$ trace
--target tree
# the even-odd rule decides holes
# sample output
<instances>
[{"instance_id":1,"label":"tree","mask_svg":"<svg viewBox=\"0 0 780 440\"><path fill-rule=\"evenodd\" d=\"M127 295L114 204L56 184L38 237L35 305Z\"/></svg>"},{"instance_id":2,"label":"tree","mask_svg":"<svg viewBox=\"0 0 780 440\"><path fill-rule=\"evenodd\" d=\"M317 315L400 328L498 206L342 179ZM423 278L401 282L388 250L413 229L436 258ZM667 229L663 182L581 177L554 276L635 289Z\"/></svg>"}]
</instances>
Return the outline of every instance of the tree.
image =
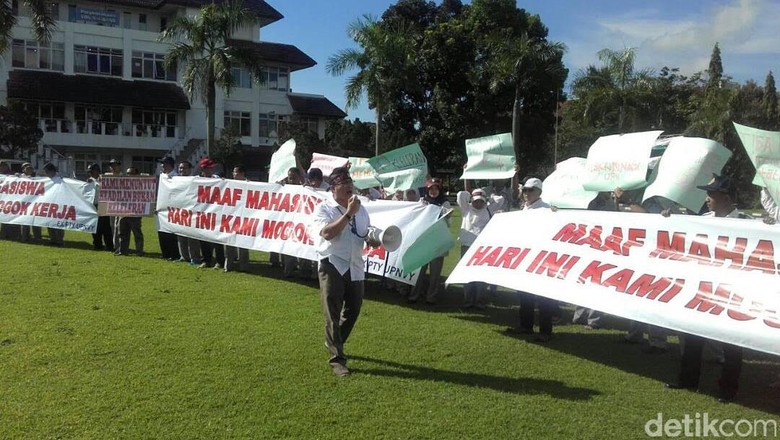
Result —
<instances>
[{"instance_id":1,"label":"tree","mask_svg":"<svg viewBox=\"0 0 780 440\"><path fill-rule=\"evenodd\" d=\"M524 119L534 120L534 116L545 115L555 117L549 112L532 108L532 101L542 102L552 106L557 105L557 97L562 94L562 88L568 72L563 66L562 59L566 47L561 43L547 41L543 38L529 36L527 32L518 37L508 39L499 34L493 45L495 50L491 51L495 56L492 70L497 73L492 82L492 89L497 90L503 82L514 87L514 98L512 110L512 127L513 147L522 167L529 155L529 146L527 142L522 142L528 123L523 127ZM543 139L539 139L537 145L541 147ZM532 96L541 92L541 96Z\"/></svg>"},{"instance_id":2,"label":"tree","mask_svg":"<svg viewBox=\"0 0 780 440\"><path fill-rule=\"evenodd\" d=\"M20 4L30 9L31 21L34 35L37 40L43 42L47 42L51 39L52 31L57 27L51 13L52 2L37 0L22 0ZM8 44L11 39L12 28L17 24L17 17L14 13L11 1L3 1L0 5L0 54L5 53L8 49Z\"/></svg>"},{"instance_id":3,"label":"tree","mask_svg":"<svg viewBox=\"0 0 780 440\"><path fill-rule=\"evenodd\" d=\"M218 163L222 164L226 174L236 165L240 164L243 160L244 148L241 142L241 135L236 127L229 126L221 130L219 138L216 139L214 146L210 153L210 157Z\"/></svg>"},{"instance_id":4,"label":"tree","mask_svg":"<svg viewBox=\"0 0 780 440\"><path fill-rule=\"evenodd\" d=\"M224 3L204 5L197 16L177 16L160 36L159 41L172 42L173 46L165 57L165 69L175 70L180 65L186 65L182 79L182 85L192 100L197 95L207 106L207 155L214 145L216 118L215 112L216 102L216 86L220 87L229 95L235 83L231 68L236 67L245 67L256 81L262 81L262 59L247 46L230 45L230 37L241 28L252 26L258 22L258 17L254 11L244 8L240 1L229 1Z\"/></svg>"},{"instance_id":5,"label":"tree","mask_svg":"<svg viewBox=\"0 0 780 440\"><path fill-rule=\"evenodd\" d=\"M648 69L635 70L635 48L626 48L622 50L603 49L597 53L602 66L591 65L578 73L572 85L573 95L586 103L584 118L591 121L600 119L619 134L625 131L638 131L647 128L647 119L646 104L651 96L652 71Z\"/></svg>"},{"instance_id":6,"label":"tree","mask_svg":"<svg viewBox=\"0 0 780 440\"><path fill-rule=\"evenodd\" d=\"M0 157L11 158L17 158L28 157L32 150L36 149L43 136L43 132L38 125L38 120L36 116L26 110L21 103L13 102L8 106L0 106Z\"/></svg>"},{"instance_id":7,"label":"tree","mask_svg":"<svg viewBox=\"0 0 780 440\"><path fill-rule=\"evenodd\" d=\"M329 151L334 155L344 157L371 157L374 152L374 136L372 124L362 122L358 119L351 121L342 119L330 121L326 127L324 139Z\"/></svg>"},{"instance_id":8,"label":"tree","mask_svg":"<svg viewBox=\"0 0 780 440\"><path fill-rule=\"evenodd\" d=\"M775 80L771 70L766 77L762 102L763 102L764 115L766 120L765 125L767 130L776 130L780 124L780 120L778 118L778 100Z\"/></svg>"},{"instance_id":9,"label":"tree","mask_svg":"<svg viewBox=\"0 0 780 440\"><path fill-rule=\"evenodd\" d=\"M285 124L283 134L279 139L283 143L290 139L294 139L296 143L296 149L295 153L298 163L306 169L309 168L311 159L314 152L333 154L326 149L325 144L319 137L317 133L309 129L307 124L301 122L294 119Z\"/></svg>"},{"instance_id":10,"label":"tree","mask_svg":"<svg viewBox=\"0 0 780 440\"><path fill-rule=\"evenodd\" d=\"M708 74L707 89L717 88L721 88L722 86L723 69L720 49L718 43L716 43L712 52L707 72Z\"/></svg>"},{"instance_id":11,"label":"tree","mask_svg":"<svg viewBox=\"0 0 780 440\"><path fill-rule=\"evenodd\" d=\"M329 57L326 68L331 75L340 76L348 71L357 70L356 74L348 79L345 89L347 107L355 107L359 104L361 97L365 95L368 100L369 107L377 110L375 155L379 154L381 123L386 103L395 96L388 92L393 89L389 84L403 82L405 73L411 66L406 36L403 24L387 28L378 26L376 19L369 15L365 15L349 25L348 34L358 45L360 49L344 49Z\"/></svg>"}]
</instances>

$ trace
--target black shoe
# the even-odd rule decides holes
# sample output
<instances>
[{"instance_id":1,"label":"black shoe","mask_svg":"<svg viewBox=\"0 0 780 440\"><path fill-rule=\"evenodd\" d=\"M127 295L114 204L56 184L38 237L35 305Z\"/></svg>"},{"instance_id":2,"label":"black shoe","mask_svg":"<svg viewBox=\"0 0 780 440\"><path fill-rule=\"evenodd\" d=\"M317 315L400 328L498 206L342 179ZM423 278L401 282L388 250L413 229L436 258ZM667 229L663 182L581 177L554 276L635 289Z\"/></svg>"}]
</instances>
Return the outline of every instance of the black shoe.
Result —
<instances>
[{"instance_id":1,"label":"black shoe","mask_svg":"<svg viewBox=\"0 0 780 440\"><path fill-rule=\"evenodd\" d=\"M685 390L696 391L697 387L692 386L688 386L682 385L678 383L665 383L665 387L669 389L683 389Z\"/></svg>"},{"instance_id":2,"label":"black shoe","mask_svg":"<svg viewBox=\"0 0 780 440\"><path fill-rule=\"evenodd\" d=\"M529 329L517 327L511 327L506 329L507 334L508 333L522 335L531 335L535 334L533 329Z\"/></svg>"},{"instance_id":3,"label":"black shoe","mask_svg":"<svg viewBox=\"0 0 780 440\"><path fill-rule=\"evenodd\" d=\"M550 335L543 335L541 334L534 337L533 341L535 342L542 343L546 343L550 341L551 337Z\"/></svg>"},{"instance_id":4,"label":"black shoe","mask_svg":"<svg viewBox=\"0 0 780 440\"><path fill-rule=\"evenodd\" d=\"M727 404L734 400L735 394L736 393L733 393L721 391L719 394L718 399L717 399L719 403Z\"/></svg>"}]
</instances>

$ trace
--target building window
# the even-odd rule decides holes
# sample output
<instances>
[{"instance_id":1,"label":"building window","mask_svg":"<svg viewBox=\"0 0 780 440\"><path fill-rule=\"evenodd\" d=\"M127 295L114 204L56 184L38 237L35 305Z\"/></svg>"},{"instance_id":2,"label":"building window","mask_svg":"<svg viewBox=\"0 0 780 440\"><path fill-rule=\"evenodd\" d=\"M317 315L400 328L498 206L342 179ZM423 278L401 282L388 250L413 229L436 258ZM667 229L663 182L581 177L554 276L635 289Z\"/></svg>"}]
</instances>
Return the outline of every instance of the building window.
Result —
<instances>
[{"instance_id":1,"label":"building window","mask_svg":"<svg viewBox=\"0 0 780 440\"><path fill-rule=\"evenodd\" d=\"M160 137L173 138L177 136L177 115L175 111L155 110L148 110L135 108L132 112L132 122L134 129L134 136L141 137Z\"/></svg>"},{"instance_id":2,"label":"building window","mask_svg":"<svg viewBox=\"0 0 780 440\"><path fill-rule=\"evenodd\" d=\"M18 0L12 0L12 13L14 16L31 17L32 15L31 9L25 4L22 1L21 5ZM54 21L59 20L59 3L54 2L46 4L46 11L49 17L51 17Z\"/></svg>"},{"instance_id":3,"label":"building window","mask_svg":"<svg viewBox=\"0 0 780 440\"><path fill-rule=\"evenodd\" d=\"M79 73L87 73L117 76L122 76L123 72L122 65L122 50L88 46L74 45L74 72Z\"/></svg>"},{"instance_id":4,"label":"building window","mask_svg":"<svg viewBox=\"0 0 780 440\"><path fill-rule=\"evenodd\" d=\"M119 129L122 125L122 107L105 107L81 105L76 104L74 117L76 124L76 132L83 134L110 135L120 135Z\"/></svg>"},{"instance_id":5,"label":"building window","mask_svg":"<svg viewBox=\"0 0 780 440\"><path fill-rule=\"evenodd\" d=\"M252 84L251 76L248 71L248 70L243 68L233 67L231 70L235 87L240 88L251 88Z\"/></svg>"},{"instance_id":6,"label":"building window","mask_svg":"<svg viewBox=\"0 0 780 440\"><path fill-rule=\"evenodd\" d=\"M263 83L263 89L270 90L289 91L289 69L285 67L264 67L261 72Z\"/></svg>"},{"instance_id":7,"label":"building window","mask_svg":"<svg viewBox=\"0 0 780 440\"><path fill-rule=\"evenodd\" d=\"M26 111L36 116L39 121L39 127L46 132L52 132L67 133L71 132L71 122L65 118L65 103L55 102L22 102Z\"/></svg>"},{"instance_id":8,"label":"building window","mask_svg":"<svg viewBox=\"0 0 780 440\"><path fill-rule=\"evenodd\" d=\"M274 113L261 113L259 116L259 137L269 138L274 140L283 137L286 131L286 123L289 119L289 116L285 115L278 115Z\"/></svg>"},{"instance_id":9,"label":"building window","mask_svg":"<svg viewBox=\"0 0 780 440\"><path fill-rule=\"evenodd\" d=\"M34 40L28 40L14 39L12 42L12 66L25 68L64 71L64 44L52 42L50 43L40 43Z\"/></svg>"},{"instance_id":10,"label":"building window","mask_svg":"<svg viewBox=\"0 0 780 440\"><path fill-rule=\"evenodd\" d=\"M165 55L145 52L133 51L132 55L132 77L174 81L176 81L176 69L168 72L164 69L164 61Z\"/></svg>"},{"instance_id":11,"label":"building window","mask_svg":"<svg viewBox=\"0 0 780 440\"><path fill-rule=\"evenodd\" d=\"M224 128L232 127L240 136L251 136L251 112L229 111L224 111Z\"/></svg>"},{"instance_id":12,"label":"building window","mask_svg":"<svg viewBox=\"0 0 780 440\"><path fill-rule=\"evenodd\" d=\"M297 117L297 122L301 124L308 132L318 133L319 125L319 119L314 117Z\"/></svg>"},{"instance_id":13,"label":"building window","mask_svg":"<svg viewBox=\"0 0 780 440\"><path fill-rule=\"evenodd\" d=\"M146 31L147 29L147 15L145 14L139 14L138 19L138 30Z\"/></svg>"},{"instance_id":14,"label":"building window","mask_svg":"<svg viewBox=\"0 0 780 440\"><path fill-rule=\"evenodd\" d=\"M75 170L78 177L84 177L88 176L89 172L88 168L91 164L96 163L100 165L101 171L105 173L109 171L109 163L111 159L116 159L118 156L107 154L102 155L94 153L77 153L73 154Z\"/></svg>"},{"instance_id":15,"label":"building window","mask_svg":"<svg viewBox=\"0 0 780 440\"><path fill-rule=\"evenodd\" d=\"M138 169L141 174L155 175L154 174L157 167L157 162L158 157L154 156L132 156L132 166Z\"/></svg>"},{"instance_id":16,"label":"building window","mask_svg":"<svg viewBox=\"0 0 780 440\"><path fill-rule=\"evenodd\" d=\"M168 20L167 17L161 17L160 20L160 32L164 32L167 28L167 24Z\"/></svg>"}]
</instances>

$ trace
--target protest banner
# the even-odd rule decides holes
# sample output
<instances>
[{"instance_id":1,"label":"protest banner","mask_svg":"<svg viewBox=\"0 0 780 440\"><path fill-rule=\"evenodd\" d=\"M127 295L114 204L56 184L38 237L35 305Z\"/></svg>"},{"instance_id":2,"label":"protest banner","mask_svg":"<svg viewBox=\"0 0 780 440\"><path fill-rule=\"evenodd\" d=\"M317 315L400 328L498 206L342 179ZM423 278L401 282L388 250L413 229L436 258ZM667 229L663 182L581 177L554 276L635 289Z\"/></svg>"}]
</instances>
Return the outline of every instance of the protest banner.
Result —
<instances>
[{"instance_id":1,"label":"protest banner","mask_svg":"<svg viewBox=\"0 0 780 440\"><path fill-rule=\"evenodd\" d=\"M442 217L435 221L435 223L426 229L422 228L425 231L414 240L411 236L406 242L406 246L402 248L400 254L402 257L402 266L405 271L415 271L434 259L446 254L454 245L455 241L449 229L446 216L452 212L451 210ZM426 224L430 224L428 219L426 219Z\"/></svg>"},{"instance_id":2,"label":"protest banner","mask_svg":"<svg viewBox=\"0 0 780 440\"><path fill-rule=\"evenodd\" d=\"M646 186L646 180L651 151L662 131L649 131L600 137L589 149L586 165L587 177L583 184L584 189L592 191L611 191L618 187L627 190L636 189Z\"/></svg>"},{"instance_id":3,"label":"protest banner","mask_svg":"<svg viewBox=\"0 0 780 440\"><path fill-rule=\"evenodd\" d=\"M367 158L353 157L349 157L350 169L349 167L350 176L352 177L355 188L362 189L370 188L380 186L381 184L375 177L376 173L369 163Z\"/></svg>"},{"instance_id":4,"label":"protest banner","mask_svg":"<svg viewBox=\"0 0 780 440\"><path fill-rule=\"evenodd\" d=\"M712 178L713 173L719 174L732 153L719 143L708 139L685 137L673 137L656 167L657 173L652 183L645 189L643 201L655 196L660 196L673 201L695 212L699 212L706 198L706 192L699 190L695 186L706 185Z\"/></svg>"},{"instance_id":5,"label":"protest banner","mask_svg":"<svg viewBox=\"0 0 780 440\"><path fill-rule=\"evenodd\" d=\"M587 173L585 168L586 162L586 158L573 157L561 162L556 165L556 170L544 180L543 185L542 199L547 203L558 208L563 208L586 209L591 201L598 195L598 191L589 191L584 189L582 184L586 177Z\"/></svg>"},{"instance_id":6,"label":"protest banner","mask_svg":"<svg viewBox=\"0 0 780 440\"><path fill-rule=\"evenodd\" d=\"M296 143L294 139L290 139L281 145L277 151L272 155L269 168L269 174L268 181L272 183L278 182L287 177L287 173L290 168L298 167L295 155Z\"/></svg>"},{"instance_id":7,"label":"protest banner","mask_svg":"<svg viewBox=\"0 0 780 440\"><path fill-rule=\"evenodd\" d=\"M748 156L756 169L756 174L752 182L755 185L765 187L768 189L770 195L777 204L780 199L780 193L778 189L780 186L780 173L775 172L780 168L780 132L767 131L733 123L735 128Z\"/></svg>"},{"instance_id":8,"label":"protest banner","mask_svg":"<svg viewBox=\"0 0 780 440\"><path fill-rule=\"evenodd\" d=\"M349 159L341 157L328 155L319 153L312 153L312 160L309 169L314 168L319 168L322 172L324 177L327 179L335 168L342 167L346 167L349 162Z\"/></svg>"},{"instance_id":9,"label":"protest banner","mask_svg":"<svg viewBox=\"0 0 780 440\"><path fill-rule=\"evenodd\" d=\"M309 227L314 210L330 193L320 192L298 185L283 185L255 182L177 176L167 179L161 179L157 202L157 216L160 231L173 233L206 241L262 251L279 253L317 261L315 245L319 237L312 237ZM415 240L433 221L426 225L414 220L423 217L436 218L439 208L418 203L363 200L371 218L371 224L382 229L395 225L401 229L404 239ZM369 272L414 285L418 272L403 271L399 252L387 252L382 247L365 250Z\"/></svg>"},{"instance_id":10,"label":"protest banner","mask_svg":"<svg viewBox=\"0 0 780 440\"><path fill-rule=\"evenodd\" d=\"M510 132L473 139L467 139L465 143L467 158L467 164L460 179L508 179L513 177L515 173L514 169L516 162L515 154Z\"/></svg>"},{"instance_id":11,"label":"protest banner","mask_svg":"<svg viewBox=\"0 0 780 440\"><path fill-rule=\"evenodd\" d=\"M103 176L100 180L100 188L98 192L98 215L105 216L140 217L153 215L156 204L158 177L154 176Z\"/></svg>"},{"instance_id":12,"label":"protest banner","mask_svg":"<svg viewBox=\"0 0 780 440\"><path fill-rule=\"evenodd\" d=\"M57 229L94 233L97 227L97 214L94 203L95 199L95 184L68 178L29 177L0 176L0 223L46 227Z\"/></svg>"},{"instance_id":13,"label":"protest banner","mask_svg":"<svg viewBox=\"0 0 780 440\"><path fill-rule=\"evenodd\" d=\"M609 212L530 210L495 215L446 281L450 284L480 281L520 290L639 321L775 354L780 354L780 287L774 249L780 245L780 227L769 227L761 222L751 220L677 215L667 218L658 215ZM506 234L519 224L532 233Z\"/></svg>"},{"instance_id":14,"label":"protest banner","mask_svg":"<svg viewBox=\"0 0 780 440\"><path fill-rule=\"evenodd\" d=\"M419 145L415 143L387 152L383 154L369 159L368 163L373 167L376 172L376 177L380 182L386 191L391 192L413 188L419 188L425 186L425 181L428 174L427 159L422 152Z\"/></svg>"}]
</instances>

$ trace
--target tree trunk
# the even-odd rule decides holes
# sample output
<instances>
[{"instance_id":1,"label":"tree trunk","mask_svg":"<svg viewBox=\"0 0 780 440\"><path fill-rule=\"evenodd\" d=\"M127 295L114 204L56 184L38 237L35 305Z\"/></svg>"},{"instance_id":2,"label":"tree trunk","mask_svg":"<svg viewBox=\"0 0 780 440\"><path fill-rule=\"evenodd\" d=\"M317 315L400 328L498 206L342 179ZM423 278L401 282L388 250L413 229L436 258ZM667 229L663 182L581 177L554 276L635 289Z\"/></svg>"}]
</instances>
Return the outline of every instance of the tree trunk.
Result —
<instances>
[{"instance_id":1,"label":"tree trunk","mask_svg":"<svg viewBox=\"0 0 780 440\"><path fill-rule=\"evenodd\" d=\"M208 85L207 96L207 127L206 154L208 158L215 141L216 109L216 87L214 81L210 81Z\"/></svg>"},{"instance_id":2,"label":"tree trunk","mask_svg":"<svg viewBox=\"0 0 780 440\"><path fill-rule=\"evenodd\" d=\"M380 144L380 133L381 129L380 125L381 119L381 115L379 105L376 108L376 123L375 130L376 128L375 135L375 156L379 156Z\"/></svg>"},{"instance_id":3,"label":"tree trunk","mask_svg":"<svg viewBox=\"0 0 780 440\"><path fill-rule=\"evenodd\" d=\"M521 167L521 160L522 158L520 140L520 121L522 109L522 98L520 88L516 85L515 92L515 98L513 106L512 121L512 140L514 152L518 166ZM522 175L519 169L518 174Z\"/></svg>"}]
</instances>

